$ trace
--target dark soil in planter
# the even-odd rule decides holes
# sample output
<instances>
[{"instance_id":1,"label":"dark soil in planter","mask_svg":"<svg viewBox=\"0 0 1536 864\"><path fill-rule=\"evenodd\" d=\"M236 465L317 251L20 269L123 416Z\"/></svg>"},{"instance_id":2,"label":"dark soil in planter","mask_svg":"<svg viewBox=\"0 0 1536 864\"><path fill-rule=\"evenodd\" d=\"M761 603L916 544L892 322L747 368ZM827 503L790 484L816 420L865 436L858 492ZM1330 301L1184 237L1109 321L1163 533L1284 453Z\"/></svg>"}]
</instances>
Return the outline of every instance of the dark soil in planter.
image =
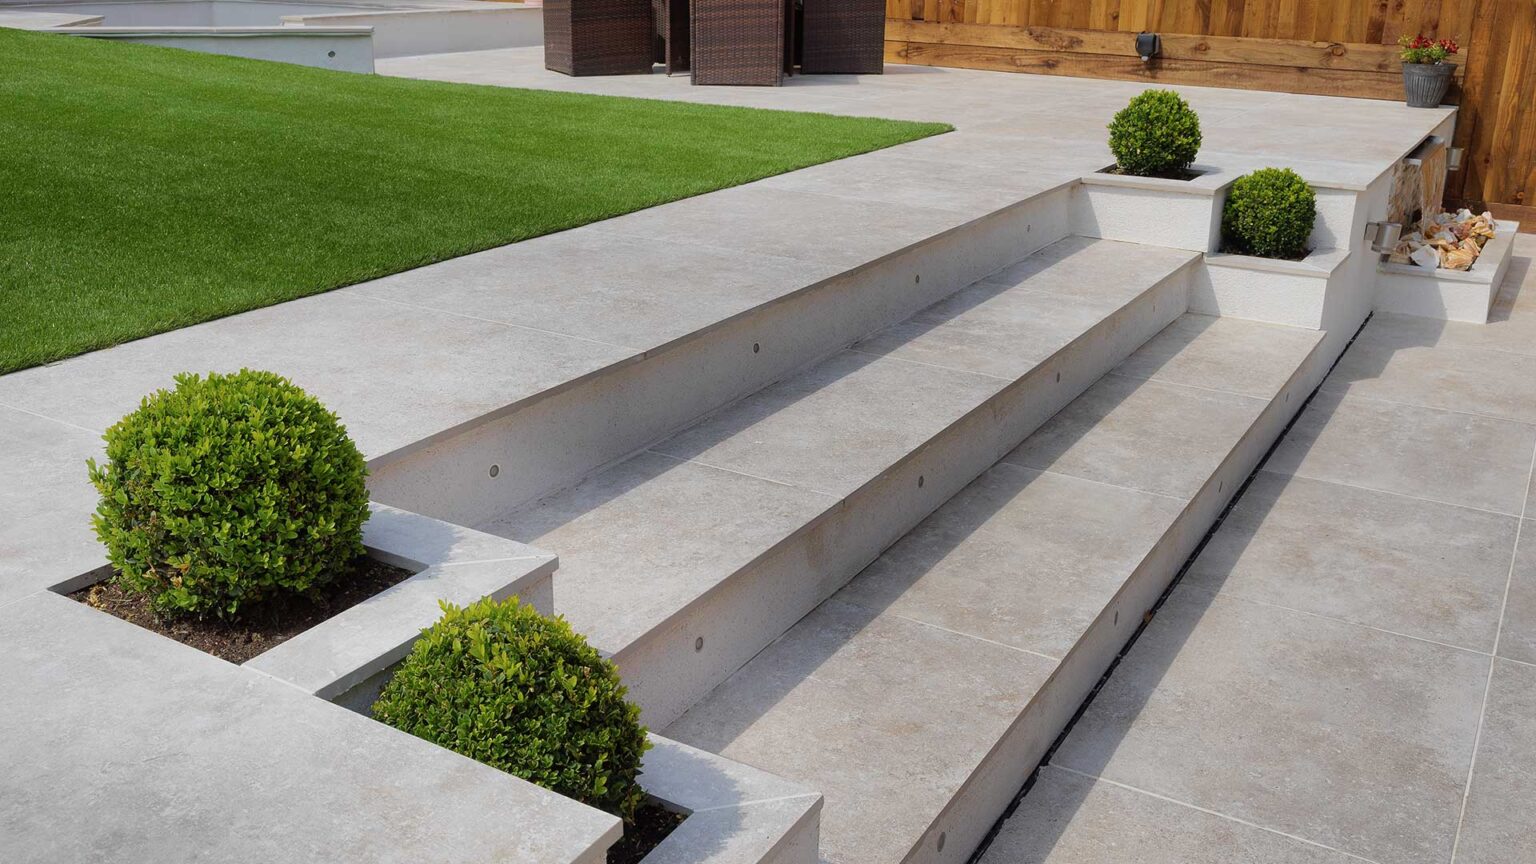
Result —
<instances>
[{"instance_id":1,"label":"dark soil in planter","mask_svg":"<svg viewBox=\"0 0 1536 864\"><path fill-rule=\"evenodd\" d=\"M672 812L658 805L648 802L637 808L635 824L625 826L625 831L621 839L611 846L607 854L607 864L637 864L669 835L686 818L684 814Z\"/></svg>"},{"instance_id":2,"label":"dark soil in planter","mask_svg":"<svg viewBox=\"0 0 1536 864\"><path fill-rule=\"evenodd\" d=\"M1133 174L1121 170L1118 165L1112 165L1097 172L1102 173L1123 176L1152 177L1156 178L1183 181L1189 181L1202 176L1202 172L1184 169L1174 172L1146 175Z\"/></svg>"},{"instance_id":3,"label":"dark soil in planter","mask_svg":"<svg viewBox=\"0 0 1536 864\"><path fill-rule=\"evenodd\" d=\"M250 607L237 620L162 618L152 609L148 596L129 592L109 580L72 592L70 598L233 663L242 663L410 577L412 572L363 556L354 562L351 572L309 596L280 598Z\"/></svg>"}]
</instances>

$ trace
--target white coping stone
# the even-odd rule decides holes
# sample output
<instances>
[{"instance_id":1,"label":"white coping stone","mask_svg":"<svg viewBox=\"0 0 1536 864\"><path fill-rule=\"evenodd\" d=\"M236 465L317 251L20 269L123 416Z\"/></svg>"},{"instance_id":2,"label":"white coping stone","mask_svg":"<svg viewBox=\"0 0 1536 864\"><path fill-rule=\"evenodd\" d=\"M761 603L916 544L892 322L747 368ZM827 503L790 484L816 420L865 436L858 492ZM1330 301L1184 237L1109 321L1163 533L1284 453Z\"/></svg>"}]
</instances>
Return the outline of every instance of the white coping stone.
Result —
<instances>
[{"instance_id":1,"label":"white coping stone","mask_svg":"<svg viewBox=\"0 0 1536 864\"><path fill-rule=\"evenodd\" d=\"M399 864L502 861L529 864L596 864L621 831L619 819L340 708L252 670L231 664L51 592L41 591L0 608L0 644L6 645L6 663L0 666L0 765L0 856L9 864L76 862L272 861L287 864Z\"/></svg>"},{"instance_id":2,"label":"white coping stone","mask_svg":"<svg viewBox=\"0 0 1536 864\"><path fill-rule=\"evenodd\" d=\"M1377 267L1375 305L1376 310L1434 319L1486 323L1495 298L1510 264L1514 238L1519 231L1519 223L1505 220L1497 222L1495 238L1489 241L1472 268L1466 271L1436 270L1382 261Z\"/></svg>"},{"instance_id":3,"label":"white coping stone","mask_svg":"<svg viewBox=\"0 0 1536 864\"><path fill-rule=\"evenodd\" d=\"M373 514L365 528L364 543L376 557L398 566L423 568L415 575L255 657L244 664L327 700L338 696L403 658L422 631L441 617L440 600L465 605L490 595L499 599L516 594L546 615L553 611L551 578L558 564L555 556L527 545L379 504L370 504Z\"/></svg>"}]
</instances>

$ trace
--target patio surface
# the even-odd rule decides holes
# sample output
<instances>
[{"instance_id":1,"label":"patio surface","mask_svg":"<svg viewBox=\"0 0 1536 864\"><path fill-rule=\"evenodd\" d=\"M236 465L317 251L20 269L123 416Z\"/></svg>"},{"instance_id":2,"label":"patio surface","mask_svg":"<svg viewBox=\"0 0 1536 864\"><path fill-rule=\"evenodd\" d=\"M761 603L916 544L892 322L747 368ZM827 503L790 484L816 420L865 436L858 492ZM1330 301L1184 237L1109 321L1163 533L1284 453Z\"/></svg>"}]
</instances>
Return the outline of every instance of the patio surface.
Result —
<instances>
[{"instance_id":1,"label":"patio surface","mask_svg":"<svg viewBox=\"0 0 1536 864\"><path fill-rule=\"evenodd\" d=\"M1536 237L1523 234L1493 322L1485 326L1377 314L1369 323L1058 750L982 860L983 864L1025 864L1135 860L1149 864L1224 864L1228 862L1337 862L1497 864L1536 860L1536 839L1528 816L1536 806L1536 515L1530 506L1536 428Z\"/></svg>"},{"instance_id":2,"label":"patio surface","mask_svg":"<svg viewBox=\"0 0 1536 864\"><path fill-rule=\"evenodd\" d=\"M683 78L568 79L542 70L536 49L379 60L387 74L953 122L958 132L726 190L0 378L0 642L11 655L0 680L9 708L0 714L0 831L10 860L467 860L506 855L549 861L569 851L539 845L567 830L595 838L607 823L549 827L548 838L524 825L513 850L504 830L475 814L553 804L481 765L389 736L369 721L80 606L46 589L104 563L87 521L94 502L83 460L100 452L100 432L179 371L261 367L287 374L338 411L368 458L390 458L533 396L638 357L684 335L1057 186L1109 163L1103 124L1140 86L1122 83L909 67L871 78L803 77L780 89L690 88ZM1182 87L1202 116L1207 136L1200 162L1234 174L1263 164L1291 164L1315 182L1361 187L1409 150L1446 115L1380 102ZM1361 404L1355 425L1333 421L1308 449L1292 443L1297 475L1326 482L1375 471L1359 484L1398 492L1405 483L1465 488L1465 498L1426 492L1439 506L1472 504L1515 525L1521 511L1502 461L1458 471L1464 440L1451 431L1415 439L1432 457L1358 465L1324 445L1344 435L1374 436L1394 418L1372 417L1369 408L1451 418L1512 453L1523 445L1527 480L1534 415L1498 419L1443 410L1518 411L1533 378L1509 375L1508 386L1469 393L1447 385L1415 397L1386 374L1343 393L1339 417ZM1489 663L1488 609L1460 596L1432 636L1385 634L1413 623L1369 619L1379 630L1298 612L1306 627L1373 634L1341 645L1345 658L1387 652L1393 686L1437 687L1434 735L1384 779L1410 793L1431 762L1434 819L1364 848L1388 856L1446 845L1418 835L1454 823L1442 817L1459 747L1464 770L1472 742ZM1514 829L1498 808L1534 797L1531 769L1498 759L1530 756L1533 731L1517 699L1534 700L1529 620L1500 646L1482 747L1497 755L1475 774L1462 853L1474 855L1476 838ZM1079 771L1108 774L1160 750L1107 714L1097 734L1088 719L1079 728ZM1429 357L1526 357L1536 321L1534 313L1455 338L1494 342ZM1252 650L1219 652L1228 665L1298 637L1319 651L1320 635L1227 624L1233 638L1258 642ZM1206 598L1187 582L1182 602L1278 617L1277 607L1231 596L1241 579ZM1182 748L1194 780L1219 781L1198 760L1218 757L1217 734L1208 748ZM1509 615L1536 614L1536 600L1515 592ZM1319 686L1322 708L1345 712L1351 704ZM1295 669L1287 698L1307 697L1306 679ZM1477 448L1476 459L1512 461L1503 449ZM1176 635L1159 656L1199 645ZM1165 760L1168 783L1180 777L1178 761ZM1250 702L1224 706L1229 713L1262 707ZM1333 762L1306 776L1325 782ZM1179 621L1174 604L1159 627Z\"/></svg>"}]
</instances>

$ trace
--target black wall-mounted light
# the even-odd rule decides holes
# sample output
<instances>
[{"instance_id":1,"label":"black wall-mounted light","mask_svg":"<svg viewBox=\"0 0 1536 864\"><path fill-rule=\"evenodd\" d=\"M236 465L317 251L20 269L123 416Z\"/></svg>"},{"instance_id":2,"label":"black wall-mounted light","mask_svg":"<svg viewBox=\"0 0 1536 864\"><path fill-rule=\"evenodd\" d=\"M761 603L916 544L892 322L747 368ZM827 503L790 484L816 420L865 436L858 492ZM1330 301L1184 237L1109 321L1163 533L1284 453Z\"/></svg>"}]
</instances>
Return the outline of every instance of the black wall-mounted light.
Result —
<instances>
[{"instance_id":1,"label":"black wall-mounted light","mask_svg":"<svg viewBox=\"0 0 1536 864\"><path fill-rule=\"evenodd\" d=\"M1142 32L1136 36L1136 49L1142 61L1146 62L1161 54L1161 41L1158 33Z\"/></svg>"}]
</instances>

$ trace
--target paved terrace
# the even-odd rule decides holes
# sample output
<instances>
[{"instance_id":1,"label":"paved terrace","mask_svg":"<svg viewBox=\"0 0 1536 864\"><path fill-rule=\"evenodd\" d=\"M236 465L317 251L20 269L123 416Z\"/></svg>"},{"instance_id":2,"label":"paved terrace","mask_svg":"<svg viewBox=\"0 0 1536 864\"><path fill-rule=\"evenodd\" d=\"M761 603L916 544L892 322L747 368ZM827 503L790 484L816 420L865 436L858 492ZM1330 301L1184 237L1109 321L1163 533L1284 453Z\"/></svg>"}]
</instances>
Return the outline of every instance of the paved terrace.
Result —
<instances>
[{"instance_id":1,"label":"paved terrace","mask_svg":"<svg viewBox=\"0 0 1536 864\"><path fill-rule=\"evenodd\" d=\"M565 79L542 70L536 51L515 50L380 61L393 74L953 122L956 133L771 179L0 378L0 640L11 657L0 680L9 709L0 716L0 757L8 767L0 803L0 836L26 838L19 860L93 859L328 860L389 860L565 856L529 825L515 841L481 817L502 808L538 808L550 802L488 770L422 745L244 669L238 670L50 594L46 588L104 563L87 523L94 501L82 464L99 450L99 432L180 371L261 367L286 373L338 410L370 459L386 458L533 396L638 357L691 332L1060 185L1108 163L1103 126L1136 85L899 66L883 77L797 79L778 91L690 88L682 78ZM1191 88L1185 91L1205 120L1203 163L1236 173L1261 164L1292 164L1316 182L1361 187L1415 145L1444 115L1385 103ZM606 826L560 826L571 835L596 837Z\"/></svg>"}]
</instances>

